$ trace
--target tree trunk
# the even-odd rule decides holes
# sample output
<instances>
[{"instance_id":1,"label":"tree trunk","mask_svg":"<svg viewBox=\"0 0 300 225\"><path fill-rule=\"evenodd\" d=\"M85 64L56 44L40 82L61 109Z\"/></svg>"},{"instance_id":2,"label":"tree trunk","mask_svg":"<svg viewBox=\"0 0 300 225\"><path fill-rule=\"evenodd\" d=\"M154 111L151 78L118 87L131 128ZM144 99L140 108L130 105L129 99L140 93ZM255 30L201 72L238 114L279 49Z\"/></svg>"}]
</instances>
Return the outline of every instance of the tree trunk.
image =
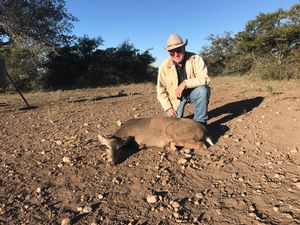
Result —
<instances>
[{"instance_id":1,"label":"tree trunk","mask_svg":"<svg viewBox=\"0 0 300 225\"><path fill-rule=\"evenodd\" d=\"M6 77L5 59L2 57L0 57L0 92L1 92L5 91L6 85L7 84Z\"/></svg>"}]
</instances>

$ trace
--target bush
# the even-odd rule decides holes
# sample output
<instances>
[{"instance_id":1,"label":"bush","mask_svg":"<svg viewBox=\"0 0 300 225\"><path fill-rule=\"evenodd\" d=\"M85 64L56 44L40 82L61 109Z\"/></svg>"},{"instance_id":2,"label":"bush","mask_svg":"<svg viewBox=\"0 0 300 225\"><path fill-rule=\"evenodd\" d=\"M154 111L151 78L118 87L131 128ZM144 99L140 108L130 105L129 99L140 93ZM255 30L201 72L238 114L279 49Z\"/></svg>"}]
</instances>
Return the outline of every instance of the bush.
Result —
<instances>
[{"instance_id":1,"label":"bush","mask_svg":"<svg viewBox=\"0 0 300 225\"><path fill-rule=\"evenodd\" d=\"M293 59L291 58L282 59L281 57L274 56L272 55L268 55L270 56L266 56L258 58L254 61L252 68L250 72L253 76L266 80L274 80L295 79L300 79L300 64Z\"/></svg>"}]
</instances>

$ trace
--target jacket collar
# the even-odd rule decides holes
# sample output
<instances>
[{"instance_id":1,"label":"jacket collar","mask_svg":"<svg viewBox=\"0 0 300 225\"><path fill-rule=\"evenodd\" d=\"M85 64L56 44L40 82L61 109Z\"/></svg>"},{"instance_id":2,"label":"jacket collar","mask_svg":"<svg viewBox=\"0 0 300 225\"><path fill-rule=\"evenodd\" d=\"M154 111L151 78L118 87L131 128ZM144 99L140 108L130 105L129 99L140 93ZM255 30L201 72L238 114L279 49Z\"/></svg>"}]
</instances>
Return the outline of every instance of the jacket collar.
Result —
<instances>
[{"instance_id":1,"label":"jacket collar","mask_svg":"<svg viewBox=\"0 0 300 225\"><path fill-rule=\"evenodd\" d=\"M196 53L189 52L185 52L185 60L184 58L185 62L186 62L192 59L195 54ZM173 58L169 57L167 63L167 67L170 68L173 66L175 66L175 64L172 59Z\"/></svg>"}]
</instances>

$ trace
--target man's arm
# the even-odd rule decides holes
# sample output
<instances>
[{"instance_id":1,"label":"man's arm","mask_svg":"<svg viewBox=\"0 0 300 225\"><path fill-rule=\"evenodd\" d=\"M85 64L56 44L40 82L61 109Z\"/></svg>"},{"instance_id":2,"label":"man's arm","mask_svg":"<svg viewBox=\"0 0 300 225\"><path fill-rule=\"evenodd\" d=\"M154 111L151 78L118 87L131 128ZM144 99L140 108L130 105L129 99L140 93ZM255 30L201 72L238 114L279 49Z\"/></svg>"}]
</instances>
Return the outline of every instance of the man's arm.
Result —
<instances>
[{"instance_id":1,"label":"man's arm","mask_svg":"<svg viewBox=\"0 0 300 225\"><path fill-rule=\"evenodd\" d=\"M186 88L193 88L204 85L208 85L210 82L210 78L208 77L208 73L207 68L203 59L199 55L195 55L191 66L193 67L195 78L185 79Z\"/></svg>"},{"instance_id":2,"label":"man's arm","mask_svg":"<svg viewBox=\"0 0 300 225\"><path fill-rule=\"evenodd\" d=\"M159 69L157 81L157 98L159 101L161 105L164 110L165 111L166 111L171 108L173 108L169 98L169 94L167 93L165 79L165 75L163 69L160 67Z\"/></svg>"}]
</instances>

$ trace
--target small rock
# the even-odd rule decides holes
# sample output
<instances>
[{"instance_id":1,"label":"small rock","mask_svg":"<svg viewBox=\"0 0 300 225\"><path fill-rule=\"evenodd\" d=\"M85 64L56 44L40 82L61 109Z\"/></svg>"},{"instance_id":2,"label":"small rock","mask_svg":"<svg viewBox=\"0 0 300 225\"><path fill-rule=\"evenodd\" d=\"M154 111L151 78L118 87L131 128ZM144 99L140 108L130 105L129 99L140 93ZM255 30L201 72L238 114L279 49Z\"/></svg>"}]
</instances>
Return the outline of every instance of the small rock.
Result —
<instances>
[{"instance_id":1,"label":"small rock","mask_svg":"<svg viewBox=\"0 0 300 225\"><path fill-rule=\"evenodd\" d=\"M193 153L192 152L192 150L190 149L185 148L183 149L184 153L189 154Z\"/></svg>"},{"instance_id":2,"label":"small rock","mask_svg":"<svg viewBox=\"0 0 300 225\"><path fill-rule=\"evenodd\" d=\"M252 217L256 217L256 214L252 212L248 214L250 215L248 216Z\"/></svg>"},{"instance_id":3,"label":"small rock","mask_svg":"<svg viewBox=\"0 0 300 225\"><path fill-rule=\"evenodd\" d=\"M250 213L251 212L254 212L255 210L255 208L251 205L249 208Z\"/></svg>"},{"instance_id":4,"label":"small rock","mask_svg":"<svg viewBox=\"0 0 300 225\"><path fill-rule=\"evenodd\" d=\"M179 208L180 206L180 205L177 201L173 201L171 204L172 207L175 208Z\"/></svg>"},{"instance_id":5,"label":"small rock","mask_svg":"<svg viewBox=\"0 0 300 225\"><path fill-rule=\"evenodd\" d=\"M273 209L275 212L278 212L279 208L276 206L274 206Z\"/></svg>"},{"instance_id":6,"label":"small rock","mask_svg":"<svg viewBox=\"0 0 300 225\"><path fill-rule=\"evenodd\" d=\"M244 180L244 178L241 177L237 179L240 181L241 182L245 181Z\"/></svg>"},{"instance_id":7,"label":"small rock","mask_svg":"<svg viewBox=\"0 0 300 225\"><path fill-rule=\"evenodd\" d=\"M92 212L92 208L89 206L85 206L82 211L84 213L88 213Z\"/></svg>"},{"instance_id":8,"label":"small rock","mask_svg":"<svg viewBox=\"0 0 300 225\"><path fill-rule=\"evenodd\" d=\"M122 123L119 119L117 122L118 127L119 126L123 125L122 124Z\"/></svg>"},{"instance_id":9,"label":"small rock","mask_svg":"<svg viewBox=\"0 0 300 225\"><path fill-rule=\"evenodd\" d=\"M241 139L240 138L236 138L235 140L234 138L234 142L236 142L236 143L241 141Z\"/></svg>"},{"instance_id":10,"label":"small rock","mask_svg":"<svg viewBox=\"0 0 300 225\"><path fill-rule=\"evenodd\" d=\"M62 141L60 140L58 140L54 142L58 145L61 145L62 143Z\"/></svg>"},{"instance_id":11,"label":"small rock","mask_svg":"<svg viewBox=\"0 0 300 225\"><path fill-rule=\"evenodd\" d=\"M70 225L71 224L71 220L68 218L66 218L62 220L61 225Z\"/></svg>"},{"instance_id":12,"label":"small rock","mask_svg":"<svg viewBox=\"0 0 300 225\"><path fill-rule=\"evenodd\" d=\"M70 163L71 161L69 157L63 157L62 161L65 163Z\"/></svg>"},{"instance_id":13,"label":"small rock","mask_svg":"<svg viewBox=\"0 0 300 225\"><path fill-rule=\"evenodd\" d=\"M178 164L186 164L188 160L184 158L180 158L178 161Z\"/></svg>"},{"instance_id":14,"label":"small rock","mask_svg":"<svg viewBox=\"0 0 300 225\"><path fill-rule=\"evenodd\" d=\"M281 161L277 161L278 166L279 165L281 165L285 162Z\"/></svg>"},{"instance_id":15,"label":"small rock","mask_svg":"<svg viewBox=\"0 0 300 225\"><path fill-rule=\"evenodd\" d=\"M41 192L41 188L39 186L36 190L36 191L39 195Z\"/></svg>"},{"instance_id":16,"label":"small rock","mask_svg":"<svg viewBox=\"0 0 300 225\"><path fill-rule=\"evenodd\" d=\"M176 212L174 213L173 214L174 218L179 218L180 216L180 214Z\"/></svg>"},{"instance_id":17,"label":"small rock","mask_svg":"<svg viewBox=\"0 0 300 225\"><path fill-rule=\"evenodd\" d=\"M199 224L197 223L199 219L198 217L194 217L192 221L194 222L192 223Z\"/></svg>"},{"instance_id":18,"label":"small rock","mask_svg":"<svg viewBox=\"0 0 300 225\"><path fill-rule=\"evenodd\" d=\"M236 173L234 173L231 175L232 179L236 179L238 174Z\"/></svg>"},{"instance_id":19,"label":"small rock","mask_svg":"<svg viewBox=\"0 0 300 225\"><path fill-rule=\"evenodd\" d=\"M230 138L231 137L233 136L230 134L225 134L223 137L226 139Z\"/></svg>"},{"instance_id":20,"label":"small rock","mask_svg":"<svg viewBox=\"0 0 300 225\"><path fill-rule=\"evenodd\" d=\"M256 147L257 146L259 146L263 143L259 141L257 142L255 142Z\"/></svg>"},{"instance_id":21,"label":"small rock","mask_svg":"<svg viewBox=\"0 0 300 225\"><path fill-rule=\"evenodd\" d=\"M152 195L147 197L147 201L148 203L153 204L157 202L158 198L156 195Z\"/></svg>"},{"instance_id":22,"label":"small rock","mask_svg":"<svg viewBox=\"0 0 300 225\"><path fill-rule=\"evenodd\" d=\"M117 177L113 178L112 182L116 184L121 184L122 183L122 179L120 177Z\"/></svg>"},{"instance_id":23,"label":"small rock","mask_svg":"<svg viewBox=\"0 0 300 225\"><path fill-rule=\"evenodd\" d=\"M299 190L300 188L300 182L297 182L293 184L296 186Z\"/></svg>"},{"instance_id":24,"label":"small rock","mask_svg":"<svg viewBox=\"0 0 300 225\"><path fill-rule=\"evenodd\" d=\"M204 197L202 193L196 193L195 197L198 199L203 199L203 197Z\"/></svg>"},{"instance_id":25,"label":"small rock","mask_svg":"<svg viewBox=\"0 0 300 225\"><path fill-rule=\"evenodd\" d=\"M188 153L184 154L184 156L187 160L188 159L192 158L192 155L190 154L186 154Z\"/></svg>"},{"instance_id":26,"label":"small rock","mask_svg":"<svg viewBox=\"0 0 300 225\"><path fill-rule=\"evenodd\" d=\"M283 213L283 214L286 218L291 219L293 218L291 214L289 213Z\"/></svg>"},{"instance_id":27,"label":"small rock","mask_svg":"<svg viewBox=\"0 0 300 225\"><path fill-rule=\"evenodd\" d=\"M104 197L102 194L98 194L98 199L102 200Z\"/></svg>"},{"instance_id":28,"label":"small rock","mask_svg":"<svg viewBox=\"0 0 300 225\"><path fill-rule=\"evenodd\" d=\"M290 153L297 153L299 151L295 148L291 150L290 149Z\"/></svg>"}]
</instances>

